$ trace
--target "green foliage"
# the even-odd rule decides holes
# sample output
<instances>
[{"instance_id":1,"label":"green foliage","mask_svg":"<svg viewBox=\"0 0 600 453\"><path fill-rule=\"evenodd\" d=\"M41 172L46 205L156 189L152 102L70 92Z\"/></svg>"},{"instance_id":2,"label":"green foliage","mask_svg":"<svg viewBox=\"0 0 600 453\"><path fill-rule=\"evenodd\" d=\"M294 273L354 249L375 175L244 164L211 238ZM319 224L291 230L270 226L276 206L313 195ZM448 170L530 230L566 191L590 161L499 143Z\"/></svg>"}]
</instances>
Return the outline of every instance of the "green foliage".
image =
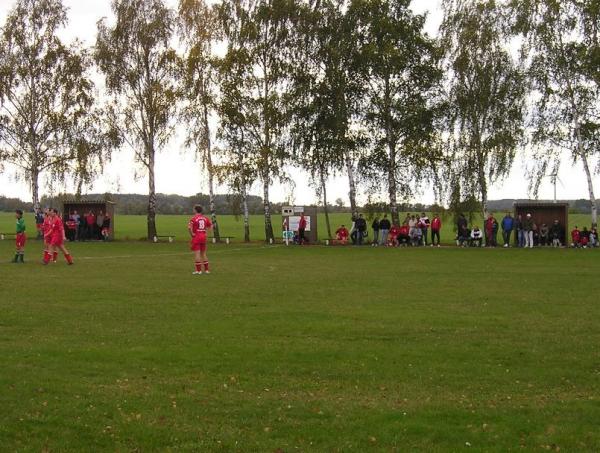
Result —
<instances>
[{"instance_id":1,"label":"green foliage","mask_svg":"<svg viewBox=\"0 0 600 453\"><path fill-rule=\"evenodd\" d=\"M446 56L445 63L448 91L447 127L449 153L446 179L451 183L450 192L459 191L462 198L459 203L474 196L479 202L485 214L487 210L488 187L510 174L516 152L524 137L524 126L526 83L524 72L513 60L507 44L507 23L500 4L493 0L480 1L474 0L464 2L456 0L445 0L444 5L445 16L441 29L441 38Z\"/></svg>"},{"instance_id":2,"label":"green foliage","mask_svg":"<svg viewBox=\"0 0 600 453\"><path fill-rule=\"evenodd\" d=\"M98 32L94 57L105 78L107 90L112 96L107 108L109 124L123 142L133 149L137 161L142 164L149 178L148 223L148 239L156 236L155 213L156 200L154 172L155 155L169 140L174 130L174 115L180 95L177 77L181 66L179 57L171 46L175 28L175 12L164 5L164 0L113 0L112 9L117 22L111 27L104 18L98 24Z\"/></svg>"},{"instance_id":3,"label":"green foliage","mask_svg":"<svg viewBox=\"0 0 600 453\"><path fill-rule=\"evenodd\" d=\"M39 203L39 180L42 175L51 183L64 182L67 177L74 177L79 187L90 182L106 157L104 153L113 140L98 127L100 115L94 105L94 87L89 75L91 61L88 55L77 42L69 46L63 43L57 35L67 24L67 11L60 0L18 0L8 15L1 31L0 42L0 158L13 165L30 185L34 205Z\"/></svg>"}]
</instances>

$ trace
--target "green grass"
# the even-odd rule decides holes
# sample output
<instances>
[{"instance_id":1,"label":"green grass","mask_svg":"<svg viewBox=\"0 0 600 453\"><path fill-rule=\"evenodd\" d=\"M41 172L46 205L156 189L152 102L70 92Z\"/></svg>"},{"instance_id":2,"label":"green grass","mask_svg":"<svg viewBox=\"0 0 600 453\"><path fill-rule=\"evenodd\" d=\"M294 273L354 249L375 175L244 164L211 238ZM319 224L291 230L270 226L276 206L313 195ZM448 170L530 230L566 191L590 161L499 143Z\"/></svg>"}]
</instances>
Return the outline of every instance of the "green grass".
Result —
<instances>
[{"instance_id":1,"label":"green grass","mask_svg":"<svg viewBox=\"0 0 600 453\"><path fill-rule=\"evenodd\" d=\"M146 237L146 216L117 215L115 219L116 240L138 240ZM191 216L165 215L158 215L157 220L157 227L160 235L175 235L175 241L188 241L187 223ZM233 242L242 242L244 235L243 219L230 215L218 216L221 236L234 236ZM264 216L254 215L250 217L251 238L255 241L264 241L265 236L264 229ZM441 238L443 243L451 244L455 238L454 224L451 218L445 218L443 222ZM14 213L0 213L0 232L14 232ZM348 214L332 214L330 218L333 234L339 225L344 224L350 228L351 222ZM568 217L572 226L577 224L581 227L590 224L590 215L572 214ZM282 231L281 227L282 221L281 215L273 215L272 220L275 235L278 239L282 237ZM326 239L327 233L324 215L319 215L318 224L319 239ZM27 213L26 220L30 235L35 228L33 214ZM479 217L475 217L474 222L481 227L483 223ZM499 222L504 215L498 212L497 217ZM370 237L372 237L370 226L371 222L368 220ZM400 219L404 219L406 213L402 213Z\"/></svg>"},{"instance_id":2,"label":"green grass","mask_svg":"<svg viewBox=\"0 0 600 453\"><path fill-rule=\"evenodd\" d=\"M75 266L39 264L41 243L29 241L25 265L0 264L0 443L3 451L345 451L542 451L600 451L600 315L597 250L409 249L220 245L209 250L214 272L209 276L191 276L191 257L184 244L154 244L130 242L72 244ZM10 259L13 242L0 240L0 256Z\"/></svg>"}]
</instances>

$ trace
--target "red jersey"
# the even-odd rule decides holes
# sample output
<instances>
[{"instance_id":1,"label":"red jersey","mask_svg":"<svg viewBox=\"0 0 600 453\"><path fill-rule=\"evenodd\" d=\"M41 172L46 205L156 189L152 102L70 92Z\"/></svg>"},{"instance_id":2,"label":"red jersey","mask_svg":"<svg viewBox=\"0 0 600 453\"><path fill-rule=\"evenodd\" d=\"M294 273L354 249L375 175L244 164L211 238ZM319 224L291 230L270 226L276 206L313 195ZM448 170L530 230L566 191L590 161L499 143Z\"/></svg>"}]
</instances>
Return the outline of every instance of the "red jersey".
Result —
<instances>
[{"instance_id":1,"label":"red jersey","mask_svg":"<svg viewBox=\"0 0 600 453\"><path fill-rule=\"evenodd\" d=\"M50 230L53 237L63 237L64 235L64 226L61 218L56 216L51 221Z\"/></svg>"},{"instance_id":2,"label":"red jersey","mask_svg":"<svg viewBox=\"0 0 600 453\"><path fill-rule=\"evenodd\" d=\"M580 239L580 232L578 229L574 229L571 233L573 243L579 243Z\"/></svg>"},{"instance_id":3,"label":"red jersey","mask_svg":"<svg viewBox=\"0 0 600 453\"><path fill-rule=\"evenodd\" d=\"M51 234L51 219L49 216L45 216L42 225L42 231L44 236Z\"/></svg>"},{"instance_id":4,"label":"red jersey","mask_svg":"<svg viewBox=\"0 0 600 453\"><path fill-rule=\"evenodd\" d=\"M410 230L408 225L403 225L399 230L399 235L402 236L409 236Z\"/></svg>"},{"instance_id":5,"label":"red jersey","mask_svg":"<svg viewBox=\"0 0 600 453\"><path fill-rule=\"evenodd\" d=\"M207 230L212 227L212 223L209 218L201 214L197 214L190 219L188 226L194 237L206 235Z\"/></svg>"},{"instance_id":6,"label":"red jersey","mask_svg":"<svg viewBox=\"0 0 600 453\"><path fill-rule=\"evenodd\" d=\"M440 231L441 229L441 220L438 218L434 218L431 223L431 229L434 231Z\"/></svg>"},{"instance_id":7,"label":"red jersey","mask_svg":"<svg viewBox=\"0 0 600 453\"><path fill-rule=\"evenodd\" d=\"M301 229L306 229L307 223L306 218L303 216L300 217L298 228Z\"/></svg>"}]
</instances>

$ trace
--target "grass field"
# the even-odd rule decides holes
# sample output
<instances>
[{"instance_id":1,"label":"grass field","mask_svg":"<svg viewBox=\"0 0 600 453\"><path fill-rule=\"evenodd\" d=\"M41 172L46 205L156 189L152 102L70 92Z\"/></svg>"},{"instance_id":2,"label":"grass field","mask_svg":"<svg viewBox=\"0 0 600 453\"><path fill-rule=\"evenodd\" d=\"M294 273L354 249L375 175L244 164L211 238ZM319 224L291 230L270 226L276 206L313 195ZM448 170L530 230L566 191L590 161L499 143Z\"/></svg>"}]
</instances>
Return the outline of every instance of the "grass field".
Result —
<instances>
[{"instance_id":1,"label":"grass field","mask_svg":"<svg viewBox=\"0 0 600 453\"><path fill-rule=\"evenodd\" d=\"M11 241L0 241L0 343L0 451L107 451L499 451L600 451L600 313L597 251L559 249L406 249L222 245L210 248L213 274L192 277L191 258L184 243L152 244L141 242L81 243L70 245L77 264L40 265L41 243L29 241L25 265L7 264L13 250Z\"/></svg>"},{"instance_id":2,"label":"grass field","mask_svg":"<svg viewBox=\"0 0 600 453\"><path fill-rule=\"evenodd\" d=\"M117 215L115 221L116 240L138 240L145 237L146 225L146 216ZM190 216L166 215L158 215L157 220L157 227L160 235L174 235L176 241L188 241L187 224ZM233 236L232 242L242 242L244 235L243 219L230 215L218 216L221 236ZM265 236L264 229L264 216L254 215L250 217L251 238L255 241L264 241ZM443 243L451 244L455 239L454 224L453 219L449 217L444 219L441 237ZM0 212L0 232L14 232L14 214ZM333 233L341 223L350 228L351 223L348 214L332 214L330 218ZM569 218L571 226L577 225L581 228L590 225L590 215L571 214ZM272 221L276 238L282 238L281 215L273 215ZM319 239L327 239L327 233L324 215L319 215L318 224ZM35 226L33 215L29 213L25 217L31 233ZM473 222L481 227L484 226L481 218L476 217ZM499 222L505 214L497 212L496 216ZM370 237L372 237L369 220ZM404 219L405 213L400 218Z\"/></svg>"}]
</instances>

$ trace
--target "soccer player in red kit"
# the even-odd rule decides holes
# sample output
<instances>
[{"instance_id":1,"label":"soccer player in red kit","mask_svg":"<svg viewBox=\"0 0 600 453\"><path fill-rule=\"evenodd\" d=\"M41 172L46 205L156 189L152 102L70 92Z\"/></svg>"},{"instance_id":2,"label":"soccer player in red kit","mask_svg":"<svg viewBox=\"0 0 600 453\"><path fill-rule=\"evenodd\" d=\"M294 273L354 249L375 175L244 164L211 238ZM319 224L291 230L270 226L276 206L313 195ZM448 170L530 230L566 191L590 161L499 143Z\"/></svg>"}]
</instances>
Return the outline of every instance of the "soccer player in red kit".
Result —
<instances>
[{"instance_id":1,"label":"soccer player in red kit","mask_svg":"<svg viewBox=\"0 0 600 453\"><path fill-rule=\"evenodd\" d=\"M44 214L44 219L42 224L41 229L43 235L44 245L44 253L43 262L46 263L50 261L52 257L51 244L51 223L52 221L50 209L45 209Z\"/></svg>"},{"instance_id":2,"label":"soccer player in red kit","mask_svg":"<svg viewBox=\"0 0 600 453\"><path fill-rule=\"evenodd\" d=\"M72 257L64 245L65 237L65 232L63 222L61 217L56 209L51 210L50 232L51 240L50 238L51 252L55 261L58 254L58 250L62 251L68 264L72 266L73 262ZM47 265L50 258L50 254L48 254L43 263Z\"/></svg>"},{"instance_id":3,"label":"soccer player in red kit","mask_svg":"<svg viewBox=\"0 0 600 453\"><path fill-rule=\"evenodd\" d=\"M209 262L206 254L207 246L207 231L212 228L212 223L209 218L208 218L202 214L203 210L202 206L198 205L194 206L195 215L189 220L188 229L191 237L190 248L194 253L195 263L195 268L194 275L202 275L202 267L204 264L205 273L209 275Z\"/></svg>"}]
</instances>

